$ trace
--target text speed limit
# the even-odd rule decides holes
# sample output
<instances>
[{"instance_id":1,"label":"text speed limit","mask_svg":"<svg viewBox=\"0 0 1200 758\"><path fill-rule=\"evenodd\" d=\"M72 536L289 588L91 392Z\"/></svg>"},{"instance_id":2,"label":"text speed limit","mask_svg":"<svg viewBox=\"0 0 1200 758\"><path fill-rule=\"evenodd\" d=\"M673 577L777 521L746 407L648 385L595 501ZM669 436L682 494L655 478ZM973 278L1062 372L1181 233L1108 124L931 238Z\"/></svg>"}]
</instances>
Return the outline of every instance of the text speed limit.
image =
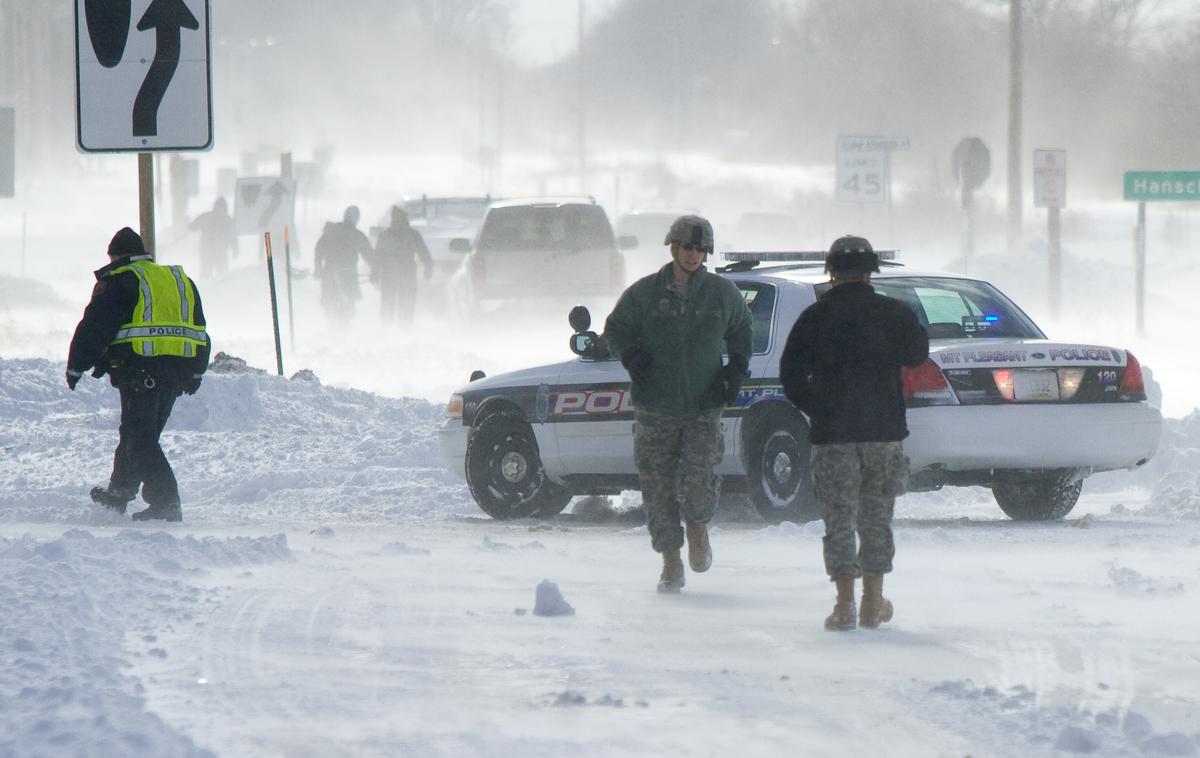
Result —
<instances>
[{"instance_id":1,"label":"text speed limit","mask_svg":"<svg viewBox=\"0 0 1200 758\"><path fill-rule=\"evenodd\" d=\"M837 140L837 200L851 202L883 202L887 200L889 184L889 146L886 139L875 137L850 136L839 136Z\"/></svg>"}]
</instances>

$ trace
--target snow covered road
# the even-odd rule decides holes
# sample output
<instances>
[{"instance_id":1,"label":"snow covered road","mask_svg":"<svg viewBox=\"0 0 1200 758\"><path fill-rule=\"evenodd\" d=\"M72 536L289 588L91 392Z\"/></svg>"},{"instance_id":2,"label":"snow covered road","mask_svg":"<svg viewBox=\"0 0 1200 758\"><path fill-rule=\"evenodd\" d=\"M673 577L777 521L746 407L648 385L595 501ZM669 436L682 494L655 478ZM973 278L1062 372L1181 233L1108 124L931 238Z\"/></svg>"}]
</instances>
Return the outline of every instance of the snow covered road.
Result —
<instances>
[{"instance_id":1,"label":"snow covered road","mask_svg":"<svg viewBox=\"0 0 1200 758\"><path fill-rule=\"evenodd\" d=\"M896 571L886 587L897 606L896 620L879 631L830 634L820 626L834 594L821 569L819 524L768 526L746 514L723 512L713 532L716 565L675 597L654 592L659 567L644 529L593 503L549 522L495 522L479 514L462 485L438 469L432 429L440 410L433 404L256 375L213 375L194 398L183 398L164 439L181 478L185 523L145 526L82 504L88 484L103 480L115 434L115 394L92 381L70 396L58 384L62 364L32 359L0 362L0 757L81 755L358 756L884 755L905 756L1197 755L1200 751L1200 607L1200 525L1194 481L1195 422L1172 422L1159 471L1091 480L1069 521L1020 525L1004 519L986 491L973 489L905 496L898 505ZM535 586L546 578L556 583L576 614L551 618L532 615Z\"/></svg>"}]
</instances>

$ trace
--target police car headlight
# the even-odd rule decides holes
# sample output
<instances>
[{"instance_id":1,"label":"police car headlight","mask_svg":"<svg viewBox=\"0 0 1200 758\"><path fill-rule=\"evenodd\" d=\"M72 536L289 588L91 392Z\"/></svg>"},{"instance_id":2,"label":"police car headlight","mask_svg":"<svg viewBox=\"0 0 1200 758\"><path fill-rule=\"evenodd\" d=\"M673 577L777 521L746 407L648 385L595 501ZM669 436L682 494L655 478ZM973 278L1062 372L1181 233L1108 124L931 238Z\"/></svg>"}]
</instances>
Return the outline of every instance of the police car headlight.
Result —
<instances>
[{"instance_id":1,"label":"police car headlight","mask_svg":"<svg viewBox=\"0 0 1200 758\"><path fill-rule=\"evenodd\" d=\"M463 396L460 394L452 394L447 404L446 412L449 417L456 418L461 418L463 413Z\"/></svg>"}]
</instances>

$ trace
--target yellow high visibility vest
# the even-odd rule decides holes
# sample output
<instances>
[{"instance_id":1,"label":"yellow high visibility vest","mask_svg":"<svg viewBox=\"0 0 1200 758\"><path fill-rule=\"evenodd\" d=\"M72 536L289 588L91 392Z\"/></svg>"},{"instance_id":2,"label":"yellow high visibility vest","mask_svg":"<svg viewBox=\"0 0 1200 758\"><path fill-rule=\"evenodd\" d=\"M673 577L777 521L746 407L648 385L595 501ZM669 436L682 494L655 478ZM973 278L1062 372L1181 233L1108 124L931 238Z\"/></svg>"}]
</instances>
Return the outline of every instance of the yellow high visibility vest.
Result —
<instances>
[{"instance_id":1,"label":"yellow high visibility vest","mask_svg":"<svg viewBox=\"0 0 1200 758\"><path fill-rule=\"evenodd\" d=\"M130 344L135 354L148 357L172 356L189 358L195 356L198 349L206 345L208 337L204 327L195 323L195 291L192 281L184 273L181 266L166 266L157 264L148 256L134 256L128 264L112 271L107 276L129 271L135 274L139 283L139 298L130 320L122 326L110 344Z\"/></svg>"}]
</instances>

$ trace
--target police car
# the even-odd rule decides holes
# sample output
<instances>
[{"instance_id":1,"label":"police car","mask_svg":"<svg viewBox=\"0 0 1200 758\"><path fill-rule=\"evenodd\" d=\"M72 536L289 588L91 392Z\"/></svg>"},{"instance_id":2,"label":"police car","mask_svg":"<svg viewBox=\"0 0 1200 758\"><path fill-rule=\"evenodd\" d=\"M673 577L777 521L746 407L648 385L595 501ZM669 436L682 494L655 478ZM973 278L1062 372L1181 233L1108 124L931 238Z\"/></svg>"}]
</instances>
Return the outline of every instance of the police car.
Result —
<instances>
[{"instance_id":1,"label":"police car","mask_svg":"<svg viewBox=\"0 0 1200 758\"><path fill-rule=\"evenodd\" d=\"M949 485L990 487L1003 513L1016 520L1058 520L1073 510L1086 477L1097 472L1140 467L1157 451L1161 414L1147 403L1141 368L1133 354L1121 348L1049 340L1025 313L991 284L953 274L912 271L887 261L871 283L877 292L898 299L913 309L930 336L930 358L922 366L902 372L910 437L903 442L909 465L908 491L929 491ZM590 327L590 315L579 306L571 313L575 359L485 378L481 372L451 396L439 434L443 461L449 470L464 477L477 504L493 518L550 517L562 511L573 497L639 489L633 450L633 407L628 374ZM724 253L730 264L716 270L738 285L753 317L751 376L733 404L724 409L725 456L716 470L723 478L723 493L746 493L767 521L807 521L821 517L810 486L807 418L785 398L779 378L780 355L795 319L830 285L822 270L823 252Z\"/></svg>"}]
</instances>

